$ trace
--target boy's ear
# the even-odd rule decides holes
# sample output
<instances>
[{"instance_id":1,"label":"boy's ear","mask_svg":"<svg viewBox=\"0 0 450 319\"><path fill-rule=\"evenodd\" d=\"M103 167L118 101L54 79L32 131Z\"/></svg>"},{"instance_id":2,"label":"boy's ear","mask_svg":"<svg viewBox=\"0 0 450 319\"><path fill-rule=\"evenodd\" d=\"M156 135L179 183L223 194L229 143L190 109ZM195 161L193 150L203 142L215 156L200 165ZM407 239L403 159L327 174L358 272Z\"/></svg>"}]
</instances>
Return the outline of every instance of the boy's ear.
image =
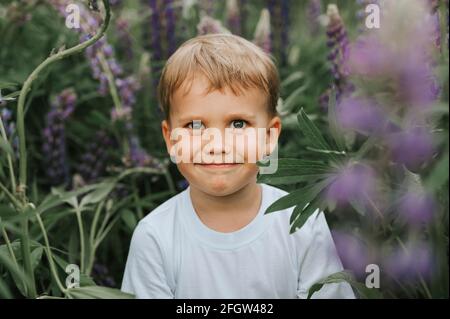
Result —
<instances>
[{"instance_id":1,"label":"boy's ear","mask_svg":"<svg viewBox=\"0 0 450 319\"><path fill-rule=\"evenodd\" d=\"M270 121L268 125L268 128L266 132L266 154L264 155L268 156L273 152L278 142L279 137L281 133L282 125L282 124L281 120L279 116L274 116Z\"/></svg>"},{"instance_id":2,"label":"boy's ear","mask_svg":"<svg viewBox=\"0 0 450 319\"><path fill-rule=\"evenodd\" d=\"M172 146L172 142L170 138L171 132L170 124L169 124L167 120L163 120L161 123L161 126L163 137L165 141L167 151L170 155L170 150Z\"/></svg>"}]
</instances>

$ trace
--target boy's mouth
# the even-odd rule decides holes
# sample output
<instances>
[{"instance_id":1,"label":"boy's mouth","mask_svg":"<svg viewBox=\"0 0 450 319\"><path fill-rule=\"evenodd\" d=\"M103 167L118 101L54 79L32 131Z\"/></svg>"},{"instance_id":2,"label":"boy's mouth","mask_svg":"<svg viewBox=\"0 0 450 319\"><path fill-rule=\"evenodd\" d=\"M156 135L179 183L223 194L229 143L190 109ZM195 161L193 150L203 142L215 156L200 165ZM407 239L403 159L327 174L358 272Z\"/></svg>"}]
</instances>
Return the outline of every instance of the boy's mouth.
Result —
<instances>
[{"instance_id":1,"label":"boy's mouth","mask_svg":"<svg viewBox=\"0 0 450 319\"><path fill-rule=\"evenodd\" d=\"M198 163L194 165L200 165L201 167L208 168L228 168L235 167L239 165L241 165L241 163L214 163L208 164Z\"/></svg>"}]
</instances>

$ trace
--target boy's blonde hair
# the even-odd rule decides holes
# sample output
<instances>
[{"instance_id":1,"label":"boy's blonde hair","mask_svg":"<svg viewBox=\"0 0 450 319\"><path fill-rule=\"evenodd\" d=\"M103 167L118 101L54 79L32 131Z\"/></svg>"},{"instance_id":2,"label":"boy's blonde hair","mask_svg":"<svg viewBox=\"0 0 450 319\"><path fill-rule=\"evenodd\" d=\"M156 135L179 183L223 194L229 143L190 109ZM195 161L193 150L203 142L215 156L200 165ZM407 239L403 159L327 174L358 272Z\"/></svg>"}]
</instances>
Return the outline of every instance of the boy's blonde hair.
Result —
<instances>
[{"instance_id":1,"label":"boy's blonde hair","mask_svg":"<svg viewBox=\"0 0 450 319\"><path fill-rule=\"evenodd\" d=\"M195 74L200 74L206 77L209 82L207 93L225 88L230 88L234 94L238 95L248 88L257 88L263 90L268 98L268 110L271 116L277 114L276 108L279 95L279 89L280 83L277 69L270 55L266 54L261 48L241 37L229 34L207 34L209 35L198 36L187 41L177 49L175 53L169 58L163 70L158 87L158 96L161 108L169 119L170 103L173 94L186 81L191 84Z\"/></svg>"}]
</instances>

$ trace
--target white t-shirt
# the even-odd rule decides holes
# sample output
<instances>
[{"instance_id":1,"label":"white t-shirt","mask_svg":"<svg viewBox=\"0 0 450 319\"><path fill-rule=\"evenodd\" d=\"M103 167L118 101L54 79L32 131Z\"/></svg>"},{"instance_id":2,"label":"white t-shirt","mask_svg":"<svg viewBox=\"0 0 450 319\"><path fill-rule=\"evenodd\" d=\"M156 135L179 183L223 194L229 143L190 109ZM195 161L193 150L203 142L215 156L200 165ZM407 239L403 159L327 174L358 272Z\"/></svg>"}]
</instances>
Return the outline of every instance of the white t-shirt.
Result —
<instances>
[{"instance_id":1,"label":"white t-shirt","mask_svg":"<svg viewBox=\"0 0 450 319\"><path fill-rule=\"evenodd\" d=\"M260 209L256 217L244 227L234 232L226 233L215 231L203 224L193 208L189 187L162 204L140 221L133 234L121 289L125 292L135 294L137 298L179 298L183 299L204 298L248 299L271 298L306 298L310 287L318 280L343 269L323 213L315 212L300 229L289 235L289 221L293 208L267 214L263 214L269 205L288 193L280 189L266 184L260 184L262 188L262 197ZM314 294L312 298L355 298L353 291L347 283L325 284L322 289Z\"/></svg>"}]
</instances>

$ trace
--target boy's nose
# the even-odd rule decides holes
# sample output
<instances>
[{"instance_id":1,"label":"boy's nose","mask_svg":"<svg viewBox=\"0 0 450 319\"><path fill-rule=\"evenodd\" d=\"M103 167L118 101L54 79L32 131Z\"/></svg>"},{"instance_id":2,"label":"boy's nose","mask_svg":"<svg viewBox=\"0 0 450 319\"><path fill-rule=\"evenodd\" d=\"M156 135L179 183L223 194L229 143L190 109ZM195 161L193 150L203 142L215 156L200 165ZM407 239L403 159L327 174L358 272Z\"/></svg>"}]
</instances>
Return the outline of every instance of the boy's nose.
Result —
<instances>
[{"instance_id":1,"label":"boy's nose","mask_svg":"<svg viewBox=\"0 0 450 319\"><path fill-rule=\"evenodd\" d=\"M227 154L231 152L231 146L225 138L225 134L221 131L220 137L218 134L214 136L214 138L209 139L206 143L205 147L207 152L211 155L220 154Z\"/></svg>"}]
</instances>

